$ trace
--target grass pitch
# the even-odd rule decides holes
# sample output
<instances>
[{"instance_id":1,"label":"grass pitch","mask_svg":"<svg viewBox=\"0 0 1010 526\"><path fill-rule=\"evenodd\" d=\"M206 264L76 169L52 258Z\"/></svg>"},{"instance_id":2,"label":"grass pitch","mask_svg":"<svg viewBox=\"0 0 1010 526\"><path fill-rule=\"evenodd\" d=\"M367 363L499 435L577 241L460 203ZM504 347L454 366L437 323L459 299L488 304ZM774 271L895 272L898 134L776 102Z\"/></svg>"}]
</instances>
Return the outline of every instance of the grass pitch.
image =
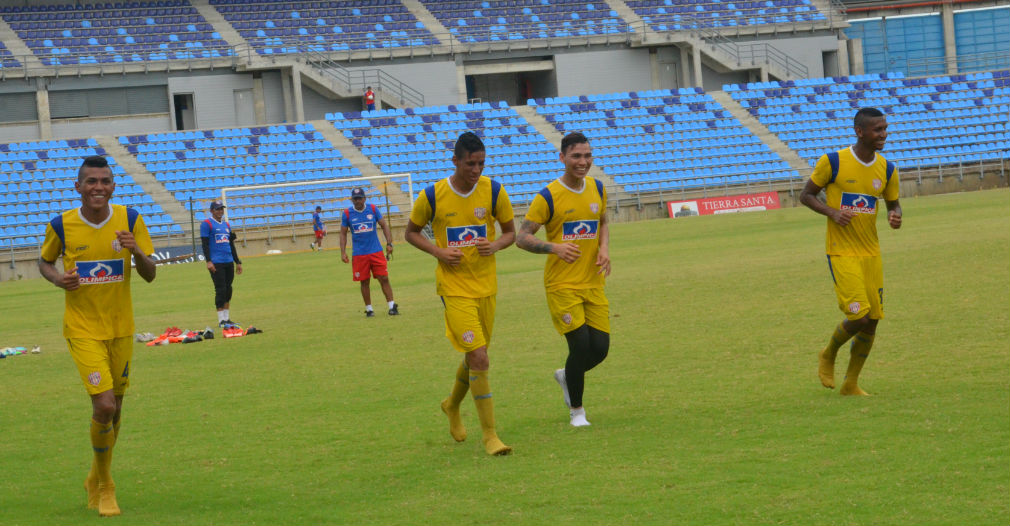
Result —
<instances>
[{"instance_id":1,"label":"grass pitch","mask_svg":"<svg viewBox=\"0 0 1010 526\"><path fill-rule=\"evenodd\" d=\"M874 397L851 399L819 386L816 355L840 319L823 253L824 219L803 208L613 225L614 273L608 281L613 334L610 358L587 376L586 406L592 427L573 430L551 374L565 359L565 343L549 323L542 287L542 258L511 248L499 255L498 313L490 354L499 433L516 454L496 459L483 454L473 402L463 404L470 440L454 444L437 403L448 393L459 357L444 338L440 301L434 294L433 259L399 242L390 274L402 316L365 319L357 287L335 250L248 259L236 283L232 318L266 331L246 338L150 348L137 344L114 468L123 518L101 520L84 506L83 479L89 466L88 401L60 335L63 295L44 280L0 283L0 346L41 344L44 353L1 360L0 524L617 524L1007 524L1010 519L1010 392L1009 388L1010 192L1004 190L904 199L905 226L896 232L879 223L884 257L886 315L860 382ZM159 332L168 325L198 329L214 322L212 285L202 264L162 266L154 284L134 284L137 331ZM373 282L373 298L381 305L381 292ZM842 350L839 379L849 356Z\"/></svg>"}]
</instances>

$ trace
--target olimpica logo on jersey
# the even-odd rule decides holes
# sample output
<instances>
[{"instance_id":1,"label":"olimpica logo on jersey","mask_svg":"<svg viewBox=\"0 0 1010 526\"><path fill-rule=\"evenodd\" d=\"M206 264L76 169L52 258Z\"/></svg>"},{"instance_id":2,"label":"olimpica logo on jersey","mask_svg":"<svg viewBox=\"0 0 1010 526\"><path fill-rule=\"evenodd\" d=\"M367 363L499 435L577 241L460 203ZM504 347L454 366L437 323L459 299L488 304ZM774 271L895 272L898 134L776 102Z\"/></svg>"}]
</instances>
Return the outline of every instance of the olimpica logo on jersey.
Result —
<instances>
[{"instance_id":1,"label":"olimpica logo on jersey","mask_svg":"<svg viewBox=\"0 0 1010 526\"><path fill-rule=\"evenodd\" d=\"M843 192L841 197L840 210L848 210L857 213L872 214L876 212L877 198L874 196L856 193Z\"/></svg>"},{"instance_id":2,"label":"olimpica logo on jersey","mask_svg":"<svg viewBox=\"0 0 1010 526\"><path fill-rule=\"evenodd\" d=\"M374 231L373 222L368 222L363 222L355 223L352 225L354 233L366 233Z\"/></svg>"},{"instance_id":3,"label":"olimpica logo on jersey","mask_svg":"<svg viewBox=\"0 0 1010 526\"><path fill-rule=\"evenodd\" d=\"M580 220L576 221L563 222L562 241L587 240L596 238L598 229L598 220Z\"/></svg>"},{"instance_id":4,"label":"olimpica logo on jersey","mask_svg":"<svg viewBox=\"0 0 1010 526\"><path fill-rule=\"evenodd\" d=\"M124 262L121 258L112 260L80 261L76 263L77 272L82 285L88 285L112 283L124 281Z\"/></svg>"},{"instance_id":5,"label":"olimpica logo on jersey","mask_svg":"<svg viewBox=\"0 0 1010 526\"><path fill-rule=\"evenodd\" d=\"M487 238L487 224L481 225L471 225L452 227L446 227L447 241L447 246L451 248L455 247L457 248L471 246L475 246L478 238Z\"/></svg>"}]
</instances>

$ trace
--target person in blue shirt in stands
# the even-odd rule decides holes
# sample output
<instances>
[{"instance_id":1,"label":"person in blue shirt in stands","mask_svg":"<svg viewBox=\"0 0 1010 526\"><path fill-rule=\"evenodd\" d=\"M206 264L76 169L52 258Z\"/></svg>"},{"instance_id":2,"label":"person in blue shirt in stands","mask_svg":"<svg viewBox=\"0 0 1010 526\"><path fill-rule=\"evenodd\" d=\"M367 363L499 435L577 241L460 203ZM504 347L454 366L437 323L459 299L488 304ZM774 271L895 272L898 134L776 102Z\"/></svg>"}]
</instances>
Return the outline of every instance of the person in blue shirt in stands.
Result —
<instances>
[{"instance_id":1,"label":"person in blue shirt in stands","mask_svg":"<svg viewBox=\"0 0 1010 526\"><path fill-rule=\"evenodd\" d=\"M204 220L201 224L201 235L204 258L215 288L215 304L220 327L236 325L230 318L229 308L233 290L232 284L236 274L242 274L242 265L237 253L234 243L236 236L227 221L223 221L225 205L220 200L216 200L211 203L210 208L211 217Z\"/></svg>"},{"instance_id":2,"label":"person in blue shirt in stands","mask_svg":"<svg viewBox=\"0 0 1010 526\"><path fill-rule=\"evenodd\" d=\"M361 292L366 308L366 317L374 317L374 312L371 304L370 283L370 276L374 275L379 282L387 302L389 315L399 315L398 306L394 301L392 289L388 278L387 261L391 258L393 251L392 237L389 225L375 204L366 205L365 192L361 187L352 189L351 198L353 206L345 210L342 216L340 235L341 260L345 263L350 262L346 252L348 230L352 231L353 253L353 279L360 282ZM387 243L384 257L376 230L377 225L381 227Z\"/></svg>"}]
</instances>

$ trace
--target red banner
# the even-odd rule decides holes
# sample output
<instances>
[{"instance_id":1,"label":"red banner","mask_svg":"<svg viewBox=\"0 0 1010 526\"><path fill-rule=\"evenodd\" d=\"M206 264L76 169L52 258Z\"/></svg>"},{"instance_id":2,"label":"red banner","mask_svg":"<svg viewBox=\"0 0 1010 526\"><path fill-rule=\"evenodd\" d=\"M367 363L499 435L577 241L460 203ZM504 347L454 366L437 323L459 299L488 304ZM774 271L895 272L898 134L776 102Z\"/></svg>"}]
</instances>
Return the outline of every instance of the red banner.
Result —
<instances>
[{"instance_id":1,"label":"red banner","mask_svg":"<svg viewBox=\"0 0 1010 526\"><path fill-rule=\"evenodd\" d=\"M777 192L766 192L757 194L747 194L722 197L704 198L686 201L674 201L668 202L669 217L673 218L726 213L756 211L781 208Z\"/></svg>"}]
</instances>

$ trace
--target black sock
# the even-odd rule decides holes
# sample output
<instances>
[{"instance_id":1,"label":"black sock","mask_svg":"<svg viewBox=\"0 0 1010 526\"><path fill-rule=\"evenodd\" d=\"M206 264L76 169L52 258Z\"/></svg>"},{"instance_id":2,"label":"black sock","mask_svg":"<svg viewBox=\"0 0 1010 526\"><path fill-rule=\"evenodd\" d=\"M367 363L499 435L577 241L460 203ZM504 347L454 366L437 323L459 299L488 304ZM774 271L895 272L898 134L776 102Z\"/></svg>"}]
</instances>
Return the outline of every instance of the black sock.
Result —
<instances>
[{"instance_id":1,"label":"black sock","mask_svg":"<svg viewBox=\"0 0 1010 526\"><path fill-rule=\"evenodd\" d=\"M584 378L590 351L590 335L588 326L582 325L581 327L565 334L569 348L569 352L566 362L565 368L566 382L571 403L571 407L581 407L584 390Z\"/></svg>"}]
</instances>

